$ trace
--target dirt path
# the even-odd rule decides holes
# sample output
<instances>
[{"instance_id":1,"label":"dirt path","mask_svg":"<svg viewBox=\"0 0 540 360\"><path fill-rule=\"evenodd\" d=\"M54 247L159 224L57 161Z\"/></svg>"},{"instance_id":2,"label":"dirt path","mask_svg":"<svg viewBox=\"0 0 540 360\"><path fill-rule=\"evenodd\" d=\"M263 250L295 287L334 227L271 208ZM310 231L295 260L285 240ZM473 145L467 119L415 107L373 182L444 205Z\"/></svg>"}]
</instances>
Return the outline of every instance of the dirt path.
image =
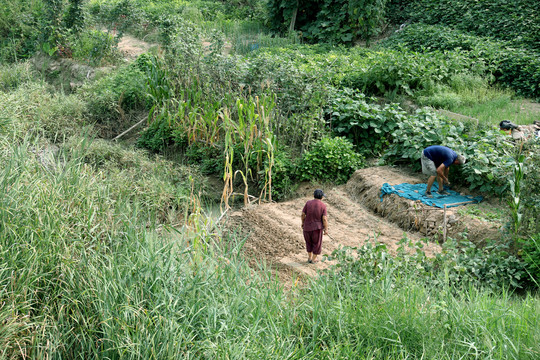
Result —
<instances>
[{"instance_id":1,"label":"dirt path","mask_svg":"<svg viewBox=\"0 0 540 360\"><path fill-rule=\"evenodd\" d=\"M316 264L306 264L307 256L301 228L300 215L305 202L313 198L312 196L304 196L287 202L256 205L233 213L228 219L228 227L249 236L243 249L247 255L259 260L264 260L278 267L285 267L309 276L314 276L318 271L329 267L334 261L321 261ZM335 250L345 246L356 247L374 239L387 245L390 252L394 252L398 247L397 243L405 235L412 240L420 240L419 234L405 232L399 227L374 214L370 210L358 203L350 200L344 186L325 191L327 196L324 200L327 206L329 225L329 236L323 237L323 250L322 255L329 255ZM431 242L425 249L426 255L432 256L440 250L440 246ZM306 192L312 190L312 186Z\"/></svg>"}]
</instances>

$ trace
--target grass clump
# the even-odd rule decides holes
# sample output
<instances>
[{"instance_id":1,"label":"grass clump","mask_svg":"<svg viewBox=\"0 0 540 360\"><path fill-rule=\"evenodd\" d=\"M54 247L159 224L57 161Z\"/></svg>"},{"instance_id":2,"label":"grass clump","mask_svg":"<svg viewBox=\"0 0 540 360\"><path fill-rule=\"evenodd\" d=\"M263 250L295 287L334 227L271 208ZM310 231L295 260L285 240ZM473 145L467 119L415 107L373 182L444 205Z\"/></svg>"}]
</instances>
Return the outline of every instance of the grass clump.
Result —
<instances>
[{"instance_id":1,"label":"grass clump","mask_svg":"<svg viewBox=\"0 0 540 360\"><path fill-rule=\"evenodd\" d=\"M76 134L80 133L81 129L87 125L84 114L85 110L85 103L77 96L55 92L52 86L39 82L32 81L22 85L10 92L0 92L0 102L4 105L3 117L11 120L13 136L20 139L29 133L42 136L54 142L60 142Z\"/></svg>"}]
</instances>

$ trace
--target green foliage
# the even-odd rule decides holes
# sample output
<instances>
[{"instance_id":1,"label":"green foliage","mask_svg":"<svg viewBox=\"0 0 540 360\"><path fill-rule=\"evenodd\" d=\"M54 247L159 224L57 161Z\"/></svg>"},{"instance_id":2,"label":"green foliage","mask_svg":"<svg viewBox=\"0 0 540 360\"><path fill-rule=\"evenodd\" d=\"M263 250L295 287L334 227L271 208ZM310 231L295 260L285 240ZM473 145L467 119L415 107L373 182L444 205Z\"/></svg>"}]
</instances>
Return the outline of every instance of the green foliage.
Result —
<instances>
[{"instance_id":1,"label":"green foliage","mask_svg":"<svg viewBox=\"0 0 540 360\"><path fill-rule=\"evenodd\" d=\"M537 287L540 287L540 233L531 236L527 239L523 240L523 244L521 256L523 260L526 264L526 269Z\"/></svg>"},{"instance_id":2,"label":"green foliage","mask_svg":"<svg viewBox=\"0 0 540 360\"><path fill-rule=\"evenodd\" d=\"M69 4L66 15L63 19L65 27L73 31L78 31L82 29L84 24L84 15L83 4L84 0L69 0Z\"/></svg>"},{"instance_id":3,"label":"green foliage","mask_svg":"<svg viewBox=\"0 0 540 360\"><path fill-rule=\"evenodd\" d=\"M292 20L294 19L294 31L299 31L302 37L310 42L322 42L351 44L359 38L369 41L374 35L378 34L383 19L385 0L330 0L318 1L312 0L299 2L295 0L270 0L268 3L270 24L274 31L282 33L290 29Z\"/></svg>"},{"instance_id":4,"label":"green foliage","mask_svg":"<svg viewBox=\"0 0 540 360\"><path fill-rule=\"evenodd\" d=\"M140 136L137 140L137 146L148 149L154 152L161 152L170 146L174 144L174 130L169 121L168 116L158 116L140 135Z\"/></svg>"},{"instance_id":5,"label":"green foliage","mask_svg":"<svg viewBox=\"0 0 540 360\"><path fill-rule=\"evenodd\" d=\"M522 230L527 234L536 234L540 233L540 210L540 171L537 170L540 169L540 143L538 141L529 143L524 149L528 155L525 164L525 169L521 194L522 198L523 224Z\"/></svg>"},{"instance_id":6,"label":"green foliage","mask_svg":"<svg viewBox=\"0 0 540 360\"><path fill-rule=\"evenodd\" d=\"M511 229L517 238L522 222L521 201L522 186L524 174L524 169L525 155L518 153L516 156L516 162L513 168L512 175L509 180L510 193L510 197L508 201L509 206L512 220Z\"/></svg>"},{"instance_id":7,"label":"green foliage","mask_svg":"<svg viewBox=\"0 0 540 360\"><path fill-rule=\"evenodd\" d=\"M28 62L21 62L19 63L10 65L6 65L0 64L0 91L8 92L17 88L23 84L31 81L35 76L35 72L30 63Z\"/></svg>"},{"instance_id":8,"label":"green foliage","mask_svg":"<svg viewBox=\"0 0 540 360\"><path fill-rule=\"evenodd\" d=\"M387 0L385 8L385 13L384 17L389 23L394 24L400 25L404 23L408 20L408 14L406 10L408 6L411 2L410 0Z\"/></svg>"},{"instance_id":9,"label":"green foliage","mask_svg":"<svg viewBox=\"0 0 540 360\"><path fill-rule=\"evenodd\" d=\"M353 144L344 138L340 137L329 138L325 137L313 144L309 151L304 153L297 169L300 180L316 180L327 181L339 184L345 183L356 169L363 167L363 159L353 150Z\"/></svg>"},{"instance_id":10,"label":"green foliage","mask_svg":"<svg viewBox=\"0 0 540 360\"><path fill-rule=\"evenodd\" d=\"M285 199L290 196L295 188L296 176L295 172L296 170L295 162L292 160L291 151L280 144L275 150L274 155L274 163L272 169L272 199L280 201ZM264 169L268 167L269 160L266 156L261 164L257 164L257 159L252 157L250 167L251 165L252 172L257 174L257 182L258 190L261 192L265 185L265 173Z\"/></svg>"},{"instance_id":11,"label":"green foliage","mask_svg":"<svg viewBox=\"0 0 540 360\"><path fill-rule=\"evenodd\" d=\"M43 1L33 1L5 0L0 3L0 62L14 62L21 59L30 57L37 49L37 44L41 36L41 30L45 15L45 7Z\"/></svg>"},{"instance_id":12,"label":"green foliage","mask_svg":"<svg viewBox=\"0 0 540 360\"><path fill-rule=\"evenodd\" d=\"M459 31L440 26L432 26L417 24L406 27L381 45L401 49L405 47L414 51L425 51L427 56L438 56L438 51L459 51L462 58L468 58L471 65L480 65L474 72L492 74L497 82L510 87L522 95L538 97L540 93L540 71L540 58L537 52L523 48L515 47L504 41L494 41L487 38L476 37Z\"/></svg>"},{"instance_id":13,"label":"green foliage","mask_svg":"<svg viewBox=\"0 0 540 360\"><path fill-rule=\"evenodd\" d=\"M409 2L408 6L405 11L409 19L414 22L422 22L428 24L441 24L457 30L465 31L482 36L511 41L518 46L523 46L533 49L540 50L540 16L538 16L538 2L534 0L498 0L488 1L466 0L414 0Z\"/></svg>"},{"instance_id":14,"label":"green foliage","mask_svg":"<svg viewBox=\"0 0 540 360\"><path fill-rule=\"evenodd\" d=\"M435 83L431 86L420 92L415 97L415 102L421 106L428 106L452 110L484 103L494 100L499 99L504 96L510 97L509 90L505 93L501 90L492 88L490 78L467 73L454 75L447 84Z\"/></svg>"},{"instance_id":15,"label":"green foliage","mask_svg":"<svg viewBox=\"0 0 540 360\"><path fill-rule=\"evenodd\" d=\"M145 90L146 74L139 70L136 65L132 64L131 65L123 67L92 82L84 85L80 91L82 95L88 98L87 107L87 113L91 120L101 122L107 122L121 117L123 112L140 109L145 109L149 103Z\"/></svg>"},{"instance_id":16,"label":"green foliage","mask_svg":"<svg viewBox=\"0 0 540 360\"><path fill-rule=\"evenodd\" d=\"M505 288L518 289L530 286L530 278L525 270L525 263L510 252L508 244L489 243L483 247L479 247L467 240L457 242L451 239L442 245L443 249L435 258L427 258L423 250L424 245L422 241L414 243L405 237L399 243L399 247L395 256L389 256L386 245L377 242L373 244L369 242L359 248L353 248L354 256L347 247L334 252L331 257L339 262L338 268L350 277L349 282L361 284L368 284L386 279L390 276L395 281L400 281L395 276L399 275L409 279L413 278L429 287L443 288L449 286L455 289L465 289L470 286L483 287L498 291Z\"/></svg>"},{"instance_id":17,"label":"green foliage","mask_svg":"<svg viewBox=\"0 0 540 360\"><path fill-rule=\"evenodd\" d=\"M198 143L194 143L187 147L185 154L188 163L199 166L202 173L206 175L217 175L219 176L223 174L224 164L225 160L224 159L223 149Z\"/></svg>"},{"instance_id":18,"label":"green foliage","mask_svg":"<svg viewBox=\"0 0 540 360\"><path fill-rule=\"evenodd\" d=\"M443 244L443 253L437 256L435 263L444 274L444 281L459 287L463 286L476 285L486 286L493 289L500 289L504 287L519 288L525 287L528 283L530 279L525 270L525 263L510 252L508 244L494 243L489 243L485 246L480 248L471 242L465 241L457 243L451 240Z\"/></svg>"},{"instance_id":19,"label":"green foliage","mask_svg":"<svg viewBox=\"0 0 540 360\"><path fill-rule=\"evenodd\" d=\"M339 91L330 99L328 108L326 112L330 127L336 135L346 137L354 143L361 153L378 154L388 146L392 140L391 135L397 124L406 117L406 113L395 104L381 106L374 103L375 99L368 99L360 92L346 88Z\"/></svg>"},{"instance_id":20,"label":"green foliage","mask_svg":"<svg viewBox=\"0 0 540 360\"><path fill-rule=\"evenodd\" d=\"M515 150L514 144L509 142L506 135L497 130L481 130L472 135L466 136L464 147L460 148L464 156L469 160L463 167L462 173L465 181L470 184L470 188L499 195L505 194L509 188L508 178L512 175L513 170L516 163L514 154Z\"/></svg>"},{"instance_id":21,"label":"green foliage","mask_svg":"<svg viewBox=\"0 0 540 360\"><path fill-rule=\"evenodd\" d=\"M372 95L380 95L392 97L398 94L413 96L416 92L432 88L434 84L447 84L457 75L468 73L477 73L483 70L482 65L472 66L470 61L458 52L444 53L439 52L424 54L401 49L397 51L391 51L377 52L366 67L358 68L345 75L342 80L342 85L358 89L364 93Z\"/></svg>"},{"instance_id":22,"label":"green foliage","mask_svg":"<svg viewBox=\"0 0 540 360\"><path fill-rule=\"evenodd\" d=\"M89 30L85 30L73 37L71 48L73 58L80 61L83 61L93 66L102 66L115 60L119 57L118 47L118 39L111 34L100 30Z\"/></svg>"},{"instance_id":23,"label":"green foliage","mask_svg":"<svg viewBox=\"0 0 540 360\"><path fill-rule=\"evenodd\" d=\"M508 178L512 171L515 161L513 157L514 147L500 131L487 129L476 130L471 134L463 122L454 122L440 117L428 110L419 110L415 115L407 116L400 121L392 134L393 141L383 155L383 160L389 163L404 162L412 165L414 169L419 170L421 165L418 161L424 148L431 145L445 145L464 155L468 160L464 166L456 166L450 174L453 182L466 184L472 189L500 195L504 194L509 187Z\"/></svg>"},{"instance_id":24,"label":"green foliage","mask_svg":"<svg viewBox=\"0 0 540 360\"><path fill-rule=\"evenodd\" d=\"M72 136L80 133L86 124L84 115L86 103L76 95L70 94L56 93L52 87L42 83L31 80L8 92L0 92L0 102L3 106L1 118L13 119L13 140L16 144L20 138L30 135L40 135L55 143L59 143Z\"/></svg>"},{"instance_id":25,"label":"green foliage","mask_svg":"<svg viewBox=\"0 0 540 360\"><path fill-rule=\"evenodd\" d=\"M393 141L383 155L383 160L392 163L406 162L412 165L414 170L420 170L420 165L419 160L423 149L431 145L444 145L454 149L456 147L461 148L463 143L461 136L466 131L465 124L460 122L455 123L427 109L420 109L414 114L402 117L396 124L396 128L391 134Z\"/></svg>"}]
</instances>

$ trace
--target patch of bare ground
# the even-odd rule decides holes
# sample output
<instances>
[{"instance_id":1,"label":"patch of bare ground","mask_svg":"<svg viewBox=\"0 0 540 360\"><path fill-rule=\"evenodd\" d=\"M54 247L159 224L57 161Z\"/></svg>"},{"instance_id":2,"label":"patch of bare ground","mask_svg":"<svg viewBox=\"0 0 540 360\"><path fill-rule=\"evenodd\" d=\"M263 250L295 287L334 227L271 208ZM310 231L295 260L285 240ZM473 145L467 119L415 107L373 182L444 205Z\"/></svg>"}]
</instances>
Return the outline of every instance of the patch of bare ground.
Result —
<instances>
[{"instance_id":1,"label":"patch of bare ground","mask_svg":"<svg viewBox=\"0 0 540 360\"><path fill-rule=\"evenodd\" d=\"M324 236L322 258L335 250L346 246L355 247L363 245L368 241L377 241L385 244L390 253L395 253L398 247L398 243L405 235L409 240L417 241L427 236L431 239L424 248L426 255L432 257L441 250L437 235L442 233L443 219L443 211L393 195L385 195L381 203L380 190L383 183L387 182L393 185L405 182L412 183L421 183L425 180L389 167L374 167L357 171L346 185L340 186L325 190L329 225L329 236ZM312 199L313 185L303 184L298 190L299 198L279 203L268 203L253 205L233 212L226 218L226 227L247 237L243 250L252 261L263 261L270 264L282 279L291 278L291 274L314 276L320 271L334 264L336 260L324 260L314 264L308 264L300 217L305 202ZM460 215L457 210L460 207L447 210L447 227L449 236L458 237L467 232L469 239L479 241L488 238L498 238L501 234L499 227L483 220Z\"/></svg>"},{"instance_id":2,"label":"patch of bare ground","mask_svg":"<svg viewBox=\"0 0 540 360\"><path fill-rule=\"evenodd\" d=\"M265 261L275 266L278 272L293 270L304 275L313 276L320 270L328 268L334 261L320 261L316 264L307 264L307 256L301 226L300 214L305 203L312 198L313 188L309 187L310 195L285 202L254 205L232 213L227 220L228 227L248 236L244 248L244 252L255 261ZM344 186L325 191L326 195L325 201L327 205L329 225L329 236L324 236L322 256L318 259L324 259L324 255L329 255L335 250L345 246L355 247L363 245L367 241L377 240L387 245L390 252L394 253L398 247L397 243L405 236L412 240L420 240L420 235L404 231L398 226L371 212L364 206L352 200L347 194ZM431 256L440 251L439 245L430 242L425 248L427 255Z\"/></svg>"},{"instance_id":3,"label":"patch of bare ground","mask_svg":"<svg viewBox=\"0 0 540 360\"><path fill-rule=\"evenodd\" d=\"M147 52L153 47L157 46L156 44L152 44L136 38L129 35L123 35L121 39L118 44L119 51L123 54L125 59L131 60L135 59L142 54Z\"/></svg>"}]
</instances>

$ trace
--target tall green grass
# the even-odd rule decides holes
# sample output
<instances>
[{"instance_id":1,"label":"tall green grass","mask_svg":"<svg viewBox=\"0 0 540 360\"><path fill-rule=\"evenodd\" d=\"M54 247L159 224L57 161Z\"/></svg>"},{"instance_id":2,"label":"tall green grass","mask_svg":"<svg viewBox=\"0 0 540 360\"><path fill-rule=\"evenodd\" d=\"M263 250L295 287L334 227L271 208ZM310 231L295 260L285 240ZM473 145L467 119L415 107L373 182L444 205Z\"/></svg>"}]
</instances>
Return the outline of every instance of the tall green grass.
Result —
<instances>
[{"instance_id":1,"label":"tall green grass","mask_svg":"<svg viewBox=\"0 0 540 360\"><path fill-rule=\"evenodd\" d=\"M456 106L453 111L469 116L477 118L481 122L485 124L490 124L497 125L502 120L509 120L519 125L524 125L531 124L540 118L540 104L524 99L516 99L506 96L500 96L484 103L480 103Z\"/></svg>"}]
</instances>

